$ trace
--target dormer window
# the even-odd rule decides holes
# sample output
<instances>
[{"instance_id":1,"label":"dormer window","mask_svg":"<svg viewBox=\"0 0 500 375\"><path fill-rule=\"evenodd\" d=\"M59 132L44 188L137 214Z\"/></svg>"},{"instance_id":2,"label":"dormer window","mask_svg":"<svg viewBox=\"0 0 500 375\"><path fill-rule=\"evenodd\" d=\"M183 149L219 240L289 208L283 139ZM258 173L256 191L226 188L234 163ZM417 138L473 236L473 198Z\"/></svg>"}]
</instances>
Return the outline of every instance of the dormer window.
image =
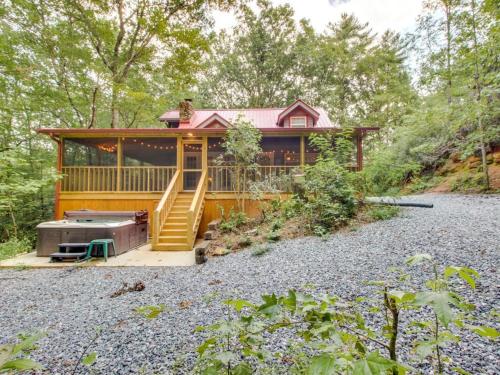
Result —
<instances>
[{"instance_id":1,"label":"dormer window","mask_svg":"<svg viewBox=\"0 0 500 375\"><path fill-rule=\"evenodd\" d=\"M293 128L305 128L307 123L306 118L305 116L293 116L295 117L290 117L290 127Z\"/></svg>"}]
</instances>

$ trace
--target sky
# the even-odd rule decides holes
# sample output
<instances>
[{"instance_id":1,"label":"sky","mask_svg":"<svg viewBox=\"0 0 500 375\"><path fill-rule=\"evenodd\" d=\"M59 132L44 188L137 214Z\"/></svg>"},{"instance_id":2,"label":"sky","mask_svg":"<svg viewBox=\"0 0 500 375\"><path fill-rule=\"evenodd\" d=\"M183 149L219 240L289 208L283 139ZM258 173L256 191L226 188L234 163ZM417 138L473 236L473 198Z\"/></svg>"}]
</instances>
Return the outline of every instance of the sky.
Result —
<instances>
[{"instance_id":1,"label":"sky","mask_svg":"<svg viewBox=\"0 0 500 375\"><path fill-rule=\"evenodd\" d=\"M353 13L361 22L368 22L373 31L380 34L388 29L402 33L414 31L417 15L421 13L423 0L272 0L273 4L280 5L286 3L291 4L295 11L295 19L308 18L317 31L323 31L328 23L337 21L342 13ZM216 23L218 29L234 27L237 24L233 14L219 12L215 13Z\"/></svg>"}]
</instances>

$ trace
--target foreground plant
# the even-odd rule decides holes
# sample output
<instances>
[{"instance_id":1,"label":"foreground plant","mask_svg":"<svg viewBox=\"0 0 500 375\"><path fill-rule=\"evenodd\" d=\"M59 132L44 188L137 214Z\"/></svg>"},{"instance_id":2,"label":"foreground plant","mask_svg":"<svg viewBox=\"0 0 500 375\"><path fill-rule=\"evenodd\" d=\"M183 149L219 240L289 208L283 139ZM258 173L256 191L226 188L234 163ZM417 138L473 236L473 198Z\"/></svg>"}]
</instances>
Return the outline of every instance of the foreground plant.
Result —
<instances>
[{"instance_id":1,"label":"foreground plant","mask_svg":"<svg viewBox=\"0 0 500 375\"><path fill-rule=\"evenodd\" d=\"M409 266L429 264L432 276L421 289L409 291L394 287L386 282L374 283L380 287L380 298L375 305L365 305L371 301L361 297L355 301L343 301L333 296L325 296L318 298L291 290L284 296L262 295L263 303L255 304L246 300L227 300L227 319L207 327L199 327L197 331L208 331L208 337L198 349L199 358L196 369L200 374L249 374L257 372L283 371L299 374L403 374L413 370L411 363L427 363L434 367L436 373L443 373L445 364L442 350L448 343L459 341L461 336L456 333L466 329L495 340L499 333L491 327L479 327L467 323L474 320L470 313L474 307L452 289L457 277L473 288L478 275L474 270L464 267L446 267L442 273L429 255L415 255L407 261ZM402 349L397 341L404 334L412 334L411 353L406 364L402 362L399 355ZM386 322L381 328L368 319L380 313ZM401 285L406 285L410 275L401 272ZM290 337L288 344L283 348L282 337ZM457 372L466 373L463 369L453 368ZM401 315L402 310L415 312ZM410 319L402 322L401 317Z\"/></svg>"},{"instance_id":2,"label":"foreground plant","mask_svg":"<svg viewBox=\"0 0 500 375\"><path fill-rule=\"evenodd\" d=\"M41 333L30 335L24 335L22 334L18 335L19 342L15 344L8 344L0 345L0 373L15 373L30 370L42 369L43 367L38 363L26 357L32 350L36 349L36 342L42 338L45 334Z\"/></svg>"}]
</instances>

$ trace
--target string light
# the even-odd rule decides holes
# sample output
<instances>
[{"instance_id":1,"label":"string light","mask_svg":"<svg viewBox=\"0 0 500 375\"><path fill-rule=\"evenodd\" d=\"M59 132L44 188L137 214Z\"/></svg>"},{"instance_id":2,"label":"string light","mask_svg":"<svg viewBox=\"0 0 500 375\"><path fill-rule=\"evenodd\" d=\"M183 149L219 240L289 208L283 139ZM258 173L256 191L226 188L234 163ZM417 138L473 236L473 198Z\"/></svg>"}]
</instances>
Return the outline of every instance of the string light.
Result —
<instances>
[{"instance_id":1,"label":"string light","mask_svg":"<svg viewBox=\"0 0 500 375\"><path fill-rule=\"evenodd\" d=\"M117 148L117 145L113 144L98 144L97 147L100 150L105 152L112 153L116 152Z\"/></svg>"},{"instance_id":2,"label":"string light","mask_svg":"<svg viewBox=\"0 0 500 375\"><path fill-rule=\"evenodd\" d=\"M149 148L153 148L158 150L176 150L177 146L176 145L166 146L160 146L147 143L140 141L136 139L132 139L133 143L138 143L142 146L145 146ZM279 153L287 155L294 155L292 156L298 155L298 152L294 150L282 149L279 149L271 151L263 151L262 154L265 155L272 155L276 153ZM188 144L184 144L184 148L189 151L198 152L202 152L202 146L195 144L196 145ZM208 145L208 150L212 150L214 149L221 148L224 142L222 140ZM116 152L116 146L110 145L115 149L107 152Z\"/></svg>"}]
</instances>

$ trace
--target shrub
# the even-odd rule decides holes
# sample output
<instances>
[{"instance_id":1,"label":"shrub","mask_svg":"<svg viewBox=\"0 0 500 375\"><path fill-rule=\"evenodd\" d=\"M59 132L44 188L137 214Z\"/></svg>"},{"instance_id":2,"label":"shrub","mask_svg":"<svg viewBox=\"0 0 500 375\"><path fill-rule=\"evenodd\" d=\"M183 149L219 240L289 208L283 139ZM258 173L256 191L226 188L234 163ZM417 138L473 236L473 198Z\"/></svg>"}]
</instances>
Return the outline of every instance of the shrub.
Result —
<instances>
[{"instance_id":1,"label":"shrub","mask_svg":"<svg viewBox=\"0 0 500 375\"><path fill-rule=\"evenodd\" d=\"M366 189L368 192L376 195L387 194L393 195L398 193L403 186L410 181L412 177L420 173L421 167L419 163L411 161L406 162L398 157L398 155L391 150L378 150L362 171L363 176L365 177Z\"/></svg>"},{"instance_id":2,"label":"shrub","mask_svg":"<svg viewBox=\"0 0 500 375\"><path fill-rule=\"evenodd\" d=\"M266 237L266 238L268 241L273 242L279 241L281 237L279 233L275 231L270 231Z\"/></svg>"},{"instance_id":3,"label":"shrub","mask_svg":"<svg viewBox=\"0 0 500 375\"><path fill-rule=\"evenodd\" d=\"M355 214L356 206L355 194L352 182L353 178L352 174L333 160L320 160L314 165L307 167L305 171L304 194L301 198L302 210L305 219L311 229L318 226L328 229L334 228L344 224Z\"/></svg>"},{"instance_id":4,"label":"shrub","mask_svg":"<svg viewBox=\"0 0 500 375\"><path fill-rule=\"evenodd\" d=\"M251 239L248 235L244 235L244 236L238 239L238 246L241 248L247 247L251 245L252 244L252 240Z\"/></svg>"},{"instance_id":5,"label":"shrub","mask_svg":"<svg viewBox=\"0 0 500 375\"><path fill-rule=\"evenodd\" d=\"M374 220L387 220L394 217L398 215L401 209L397 206L371 206L368 212L369 217Z\"/></svg>"},{"instance_id":6,"label":"shrub","mask_svg":"<svg viewBox=\"0 0 500 375\"><path fill-rule=\"evenodd\" d=\"M252 252L252 256L257 256L255 257L261 256L265 254L266 254L271 251L271 249L270 247L265 245L261 245L261 246L256 247L254 251Z\"/></svg>"},{"instance_id":7,"label":"shrub","mask_svg":"<svg viewBox=\"0 0 500 375\"><path fill-rule=\"evenodd\" d=\"M236 212L232 207L227 218L224 215L224 211L221 207L221 222L219 226L220 230L225 233L233 232L239 227L243 225L247 222L247 217L244 212Z\"/></svg>"},{"instance_id":8,"label":"shrub","mask_svg":"<svg viewBox=\"0 0 500 375\"><path fill-rule=\"evenodd\" d=\"M1 260L13 257L19 254L29 252L31 249L31 244L29 240L25 238L21 239L13 238L5 242L0 244L0 260Z\"/></svg>"}]
</instances>

